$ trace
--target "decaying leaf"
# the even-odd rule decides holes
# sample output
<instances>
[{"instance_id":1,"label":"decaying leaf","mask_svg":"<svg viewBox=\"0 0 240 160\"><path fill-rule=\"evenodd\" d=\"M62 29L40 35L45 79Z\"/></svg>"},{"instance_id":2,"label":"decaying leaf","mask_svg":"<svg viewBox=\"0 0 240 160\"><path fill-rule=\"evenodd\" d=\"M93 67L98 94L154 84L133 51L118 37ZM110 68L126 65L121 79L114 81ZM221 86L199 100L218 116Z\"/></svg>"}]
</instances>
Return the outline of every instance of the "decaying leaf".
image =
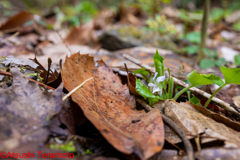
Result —
<instances>
[{"instance_id":1,"label":"decaying leaf","mask_svg":"<svg viewBox=\"0 0 240 160\"><path fill-rule=\"evenodd\" d=\"M87 55L80 55L79 53L75 53L71 57L67 57L61 72L64 86L69 92L77 86L90 77L94 77L93 80L89 81L81 88L72 94L72 99L80 106L84 113L84 114L94 125L106 139L110 144L118 150L126 154L134 153L142 159L147 159L162 149L164 141L164 135L163 124L160 113L156 108L146 114L142 111L137 111L135 107L135 102L134 98L130 96L129 91L126 85L122 85L117 75L114 74L110 68L105 65L103 61L97 62L100 66L96 69L93 58Z\"/></svg>"},{"instance_id":2,"label":"decaying leaf","mask_svg":"<svg viewBox=\"0 0 240 160\"><path fill-rule=\"evenodd\" d=\"M16 29L12 31L15 31L18 27L22 27L24 23L28 22L29 21L34 19L34 15L30 13L26 12L21 12L16 15L12 17L4 24L0 27L1 32L3 30L5 30Z\"/></svg>"},{"instance_id":3,"label":"decaying leaf","mask_svg":"<svg viewBox=\"0 0 240 160\"><path fill-rule=\"evenodd\" d=\"M216 160L216 159L223 160L238 160L240 156L240 149L236 149L230 148L232 149L228 148L230 149L222 148L211 148L207 149L204 149L195 153L195 155L196 159L201 160L211 160L215 159Z\"/></svg>"},{"instance_id":4,"label":"decaying leaf","mask_svg":"<svg viewBox=\"0 0 240 160\"><path fill-rule=\"evenodd\" d=\"M46 93L42 91L36 83L30 82L25 78L23 76L17 68L12 68L13 80L12 89L0 89L0 125L0 150L12 150L20 146L23 146L32 142L36 145L45 141L48 135L48 131L45 126L47 125L50 118L57 113L58 113L62 106L62 84L59 88L52 92Z\"/></svg>"},{"instance_id":5,"label":"decaying leaf","mask_svg":"<svg viewBox=\"0 0 240 160\"><path fill-rule=\"evenodd\" d=\"M132 94L137 95L135 96L140 96L137 92L135 88L136 86L136 78L132 73L128 73L127 75L128 83L128 87Z\"/></svg>"},{"instance_id":6,"label":"decaying leaf","mask_svg":"<svg viewBox=\"0 0 240 160\"><path fill-rule=\"evenodd\" d=\"M49 73L47 85L51 87L56 88L60 85L62 81L61 76L62 75L55 70L56 71L52 72L50 71ZM45 80L47 76L47 71L43 66L42 64L38 62L37 58L36 57L33 59L29 59L31 60L37 64L38 64L37 70L38 69L42 71L40 75L43 79L42 81L45 82Z\"/></svg>"},{"instance_id":7,"label":"decaying leaf","mask_svg":"<svg viewBox=\"0 0 240 160\"><path fill-rule=\"evenodd\" d=\"M162 104L157 104L153 105L156 107L160 107L163 110L164 114L174 121L184 132L188 135L196 136L200 134L206 135L212 138L219 140L225 141L226 143L230 143L235 145L239 147L240 145L240 131L239 133L240 124L236 122L230 120L226 118L210 111L202 107L194 105L188 102L189 103L178 103L172 100L168 100L170 101L166 101L164 105ZM202 143L206 142L207 138L202 138ZM176 140L174 139L168 139L170 142L175 143L175 142L170 140Z\"/></svg>"},{"instance_id":8,"label":"decaying leaf","mask_svg":"<svg viewBox=\"0 0 240 160\"><path fill-rule=\"evenodd\" d=\"M36 69L38 66L38 64L28 59L24 58L17 58L13 56L9 56L7 57L1 61L5 66L11 65L12 66L20 66L18 65L23 66L28 66L34 69Z\"/></svg>"}]
</instances>

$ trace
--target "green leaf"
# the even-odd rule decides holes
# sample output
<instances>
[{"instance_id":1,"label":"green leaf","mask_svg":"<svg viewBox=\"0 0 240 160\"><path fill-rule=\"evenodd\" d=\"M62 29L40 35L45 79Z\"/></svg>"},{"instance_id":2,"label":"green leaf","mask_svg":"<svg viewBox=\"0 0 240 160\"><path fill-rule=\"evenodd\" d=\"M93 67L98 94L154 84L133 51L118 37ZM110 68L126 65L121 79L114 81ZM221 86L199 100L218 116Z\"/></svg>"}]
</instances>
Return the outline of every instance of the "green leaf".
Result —
<instances>
[{"instance_id":1,"label":"green leaf","mask_svg":"<svg viewBox=\"0 0 240 160\"><path fill-rule=\"evenodd\" d=\"M157 77L162 76L163 71L162 64L159 60L154 59L155 68L157 73L158 73Z\"/></svg>"},{"instance_id":2,"label":"green leaf","mask_svg":"<svg viewBox=\"0 0 240 160\"><path fill-rule=\"evenodd\" d=\"M215 66L215 61L214 61L210 59L204 59L200 61L200 66L203 70L204 69L210 68Z\"/></svg>"},{"instance_id":3,"label":"green leaf","mask_svg":"<svg viewBox=\"0 0 240 160\"><path fill-rule=\"evenodd\" d=\"M236 84L240 85L240 68L232 68L220 67L220 68L225 80L225 84Z\"/></svg>"},{"instance_id":4,"label":"green leaf","mask_svg":"<svg viewBox=\"0 0 240 160\"><path fill-rule=\"evenodd\" d=\"M193 43L195 43L199 44L200 42L201 36L200 32L191 32L187 34L186 37L187 40Z\"/></svg>"},{"instance_id":5,"label":"green leaf","mask_svg":"<svg viewBox=\"0 0 240 160\"><path fill-rule=\"evenodd\" d=\"M143 74L141 75L145 76L149 74L151 73L144 68L140 68L142 69L138 69L134 71L134 74Z\"/></svg>"},{"instance_id":6,"label":"green leaf","mask_svg":"<svg viewBox=\"0 0 240 160\"><path fill-rule=\"evenodd\" d=\"M90 155L93 154L88 148L85 152L86 155Z\"/></svg>"},{"instance_id":7,"label":"green leaf","mask_svg":"<svg viewBox=\"0 0 240 160\"><path fill-rule=\"evenodd\" d=\"M204 53L208 56L207 57L211 58L215 58L217 55L217 51L210 50L210 49L205 48L201 50L203 50L203 52L206 52Z\"/></svg>"},{"instance_id":8,"label":"green leaf","mask_svg":"<svg viewBox=\"0 0 240 160\"><path fill-rule=\"evenodd\" d=\"M156 52L154 56L153 55L153 60L159 60L159 62L163 63L164 59L161 55L160 57L160 53L159 55L158 50L156 50Z\"/></svg>"},{"instance_id":9,"label":"green leaf","mask_svg":"<svg viewBox=\"0 0 240 160\"><path fill-rule=\"evenodd\" d=\"M190 102L194 104L195 105L200 105L200 99L196 98L198 97L193 96L190 100Z\"/></svg>"},{"instance_id":10,"label":"green leaf","mask_svg":"<svg viewBox=\"0 0 240 160\"><path fill-rule=\"evenodd\" d=\"M153 104L158 102L160 100L157 98L148 98L149 102L149 105L153 105Z\"/></svg>"},{"instance_id":11,"label":"green leaf","mask_svg":"<svg viewBox=\"0 0 240 160\"><path fill-rule=\"evenodd\" d=\"M189 17L184 11L181 11L179 17L179 18L185 22L192 22L194 21L190 18Z\"/></svg>"},{"instance_id":12,"label":"green leaf","mask_svg":"<svg viewBox=\"0 0 240 160\"><path fill-rule=\"evenodd\" d=\"M220 77L213 74L206 75L204 74L199 74L195 71L197 70L195 70L193 71L187 75L187 78L189 82L190 82L192 86L201 85L203 85L216 84L220 86L224 84L224 82Z\"/></svg>"},{"instance_id":13,"label":"green leaf","mask_svg":"<svg viewBox=\"0 0 240 160\"><path fill-rule=\"evenodd\" d=\"M224 9L218 8L213 8L210 15L210 19L217 23L220 22L220 21L224 15Z\"/></svg>"},{"instance_id":14,"label":"green leaf","mask_svg":"<svg viewBox=\"0 0 240 160\"><path fill-rule=\"evenodd\" d=\"M234 59L236 65L240 65L240 55L236 55L235 54Z\"/></svg>"},{"instance_id":15,"label":"green leaf","mask_svg":"<svg viewBox=\"0 0 240 160\"><path fill-rule=\"evenodd\" d=\"M225 58L220 58L216 59L215 63L218 67L222 66L226 64L226 62Z\"/></svg>"},{"instance_id":16,"label":"green leaf","mask_svg":"<svg viewBox=\"0 0 240 160\"><path fill-rule=\"evenodd\" d=\"M155 96L147 87L148 86L146 86L142 83L140 79L136 79L136 90L138 94L145 98L148 98L159 99L159 96Z\"/></svg>"},{"instance_id":17,"label":"green leaf","mask_svg":"<svg viewBox=\"0 0 240 160\"><path fill-rule=\"evenodd\" d=\"M190 46L185 47L182 49L185 53L186 52L191 55L197 53L197 52L199 48L199 46L197 45L192 45Z\"/></svg>"},{"instance_id":18,"label":"green leaf","mask_svg":"<svg viewBox=\"0 0 240 160\"><path fill-rule=\"evenodd\" d=\"M240 31L240 22L235 23L233 24L233 28L238 31Z\"/></svg>"}]
</instances>

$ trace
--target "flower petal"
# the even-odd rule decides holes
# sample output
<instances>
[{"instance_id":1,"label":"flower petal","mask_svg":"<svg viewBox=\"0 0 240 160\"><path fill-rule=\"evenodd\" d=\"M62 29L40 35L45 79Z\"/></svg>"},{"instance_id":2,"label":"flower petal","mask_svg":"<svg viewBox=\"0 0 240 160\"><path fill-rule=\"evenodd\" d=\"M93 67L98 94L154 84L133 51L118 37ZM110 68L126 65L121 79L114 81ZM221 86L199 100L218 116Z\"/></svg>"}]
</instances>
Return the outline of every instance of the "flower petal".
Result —
<instances>
[{"instance_id":1,"label":"flower petal","mask_svg":"<svg viewBox=\"0 0 240 160\"><path fill-rule=\"evenodd\" d=\"M166 79L165 75L163 76L161 76L157 78L156 82L158 83L164 81Z\"/></svg>"},{"instance_id":2,"label":"flower petal","mask_svg":"<svg viewBox=\"0 0 240 160\"><path fill-rule=\"evenodd\" d=\"M162 94L162 90L161 90L158 92L159 96L163 95Z\"/></svg>"},{"instance_id":3,"label":"flower petal","mask_svg":"<svg viewBox=\"0 0 240 160\"><path fill-rule=\"evenodd\" d=\"M158 74L158 72L155 72L155 74L153 78L153 80L154 82Z\"/></svg>"},{"instance_id":4,"label":"flower petal","mask_svg":"<svg viewBox=\"0 0 240 160\"><path fill-rule=\"evenodd\" d=\"M154 83L150 83L149 82L148 86L152 87L156 85Z\"/></svg>"},{"instance_id":5,"label":"flower petal","mask_svg":"<svg viewBox=\"0 0 240 160\"><path fill-rule=\"evenodd\" d=\"M169 79L169 72L167 70L164 72L167 80Z\"/></svg>"},{"instance_id":6,"label":"flower petal","mask_svg":"<svg viewBox=\"0 0 240 160\"><path fill-rule=\"evenodd\" d=\"M161 91L161 89L159 89L158 85L155 85L153 88L153 93Z\"/></svg>"}]
</instances>

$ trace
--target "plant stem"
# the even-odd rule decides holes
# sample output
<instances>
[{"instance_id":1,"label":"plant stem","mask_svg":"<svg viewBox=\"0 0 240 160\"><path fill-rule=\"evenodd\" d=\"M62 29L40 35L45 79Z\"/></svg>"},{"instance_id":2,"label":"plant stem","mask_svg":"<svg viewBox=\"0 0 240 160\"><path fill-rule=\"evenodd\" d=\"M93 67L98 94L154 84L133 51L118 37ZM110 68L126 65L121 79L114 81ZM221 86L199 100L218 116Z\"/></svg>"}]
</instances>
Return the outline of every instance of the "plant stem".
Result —
<instances>
[{"instance_id":1,"label":"plant stem","mask_svg":"<svg viewBox=\"0 0 240 160\"><path fill-rule=\"evenodd\" d=\"M210 9L210 0L205 0L204 9L204 13L202 21L201 32L201 42L199 46L199 50L198 57L197 61L200 62L204 57L205 56L203 51L201 50L204 48L205 48L207 33L208 20Z\"/></svg>"},{"instance_id":2,"label":"plant stem","mask_svg":"<svg viewBox=\"0 0 240 160\"><path fill-rule=\"evenodd\" d=\"M181 94L182 94L190 88L195 86L190 85L190 86L183 89L175 95L174 100L176 101Z\"/></svg>"},{"instance_id":3,"label":"plant stem","mask_svg":"<svg viewBox=\"0 0 240 160\"><path fill-rule=\"evenodd\" d=\"M206 108L212 99L220 89L221 89L228 84L224 84L218 88L211 96L207 101L204 106L204 108Z\"/></svg>"}]
</instances>

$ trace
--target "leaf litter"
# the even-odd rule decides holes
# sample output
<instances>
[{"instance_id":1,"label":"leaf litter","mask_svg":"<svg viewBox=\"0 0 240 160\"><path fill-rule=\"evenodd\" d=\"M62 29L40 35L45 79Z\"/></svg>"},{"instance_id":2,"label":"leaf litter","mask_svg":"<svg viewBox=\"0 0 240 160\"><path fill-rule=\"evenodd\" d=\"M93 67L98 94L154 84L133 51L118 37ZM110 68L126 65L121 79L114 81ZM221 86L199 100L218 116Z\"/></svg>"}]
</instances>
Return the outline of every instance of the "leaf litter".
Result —
<instances>
[{"instance_id":1,"label":"leaf litter","mask_svg":"<svg viewBox=\"0 0 240 160\"><path fill-rule=\"evenodd\" d=\"M170 159L185 159L182 147L181 139L167 125L162 123L160 113L155 109L147 113L136 109L135 99L129 93L127 86L122 85L117 75L107 71L111 68L106 66L103 62L98 62L98 67L94 67L92 60L86 61L78 61L72 57L68 57L68 63L71 61L79 63L65 64L65 75L63 76L55 71L49 73L48 82L45 84L52 87L53 92L46 93L40 90L38 85L34 82L30 82L19 73L16 77L16 72L10 68L13 72L13 82L7 89L0 88L1 98L1 102L4 102L5 107L0 106L0 125L1 129L0 134L0 149L21 147L30 143L30 148L44 144L49 145L53 139L58 139L57 142L61 141L63 137L78 136L82 126L91 124L87 119L95 126L110 144L123 153L128 154L134 153L143 159L157 153L151 158L164 159L164 155ZM239 155L239 124L235 118L230 116L232 120L223 116L228 114L228 112L221 110L216 114L200 106L194 105L188 102L177 103L173 101L162 101L166 108L164 113L177 124L181 129L185 131L189 139L195 139L196 144L200 144L200 151L195 152L196 159L238 159ZM53 32L43 32L40 25L36 23L32 23L37 16L26 12L20 12L19 14L11 18L4 24L0 28L4 33L19 32L19 36L5 42L0 47L0 55L5 56L11 55L30 58L28 54L35 53L39 55L38 60L39 69L43 71L40 75L44 82L47 74L46 65L46 57L51 57L55 64L69 52L64 43L51 41L49 37ZM100 47L95 34L96 30L105 29L114 22L116 15L114 11L105 18L101 15L93 20L93 24L81 25L74 28L70 31L67 37L63 37L73 52L80 50L83 53L90 53L97 54L96 57L103 58L109 65L118 67L118 74L122 72L120 66L126 63L130 66L134 65L125 61L121 55L126 52L134 57L138 57L141 62L150 65L152 64L152 57L153 53L146 52L145 49L152 49L154 53L156 48L151 48L137 47L113 52L109 52L105 50L100 52L81 45L87 45L96 48ZM222 57L229 61L229 55L224 48L226 44L232 52L231 62L239 49L236 45L228 44L234 42L237 36L236 32L232 32L235 38L226 37L223 29L232 31L225 24L220 23L218 27L210 28L210 37L218 37L217 43L208 43L206 47L217 49L222 53ZM175 54L166 56L166 66L175 72L174 76L177 77L192 71L192 60ZM65 79L63 92L66 93L65 87L69 92L82 82L91 77L95 78L85 84L72 95L72 99L68 99L61 104L62 96L61 79ZM133 24L141 22L139 17L130 12L120 15L121 21L129 22ZM42 104L46 105L50 108L39 112L35 113L30 104L38 102ZM135 78L129 71L128 78L128 86L130 91L134 94ZM240 88L231 85L230 90L226 89L222 92L231 94L230 97L236 96L240 92L235 90ZM51 116L47 116L52 108L48 103L50 99L52 103L59 104ZM183 21L179 16L181 12L177 10L172 13L179 22ZM238 19L230 21L228 19L234 16L230 16L226 18L226 23L233 23ZM55 101L50 96L57 92L59 93ZM183 64L185 67L184 72L179 73L179 68ZM16 83L16 78L20 81L25 78L26 83ZM198 29L198 25L192 22L194 31ZM227 102L225 94L218 98ZM164 149L159 153L163 146L164 141L163 138L170 143L165 143ZM239 109L238 99L234 98L234 102ZM220 38L229 40L221 44ZM5 80L4 77L10 77L0 75L1 82ZM41 96L40 92L49 95L48 97ZM13 105L9 106L9 101L22 107ZM98 159L93 156L83 158L90 159ZM155 145L158 139L161 144L160 146ZM162 50L160 55L164 55L166 50ZM160 129L150 128L155 126L160 126ZM86 152L95 150L89 147ZM28 90L27 89L30 83L33 87ZM186 46L180 42L180 48ZM129 69L132 73L135 69L131 67ZM4 34L4 41L9 35ZM164 11L164 7L161 14L167 15ZM46 35L45 39L38 35ZM112 40L109 45L115 45ZM23 102L27 98L31 100ZM82 150L82 156L86 150ZM92 152L97 155L100 152ZM107 159L103 157L99 157L99 159ZM84 57L82 54L77 57ZM84 65L90 62L91 65ZM35 91L39 91L39 96ZM17 94L17 98L12 97ZM153 136L161 135L157 138ZM180 150L178 154L176 148ZM127 9L125 12L132 11ZM34 37L30 38L32 33ZM212 38L208 40L217 40ZM174 150L174 154L170 153ZM32 117L37 118L32 120ZM173 9L167 8L172 11ZM16 38L18 43L15 42Z\"/></svg>"},{"instance_id":2,"label":"leaf litter","mask_svg":"<svg viewBox=\"0 0 240 160\"><path fill-rule=\"evenodd\" d=\"M164 137L163 124L160 113L157 109L145 114L143 111L137 111L135 105L135 101L134 97L130 96L127 86L122 85L120 79L112 71L109 67L108 68L102 60L98 62L98 67L96 68L92 57L85 55L81 55L78 53L74 53L71 57L67 57L61 71L64 86L68 91L72 90L82 82L90 77L94 77L92 81L87 82L83 87L72 94L72 99L80 106L83 111L85 116L89 119L105 138L113 147L126 154L134 153L142 159L147 159L162 149L164 142Z\"/></svg>"},{"instance_id":3,"label":"leaf litter","mask_svg":"<svg viewBox=\"0 0 240 160\"><path fill-rule=\"evenodd\" d=\"M0 115L1 119L0 124L1 128L0 135L0 146L1 150L12 150L18 147L22 147L26 144L33 142L39 142L36 144L42 143L48 138L49 132L46 127L48 125L50 118L60 111L62 104L61 97L62 99L62 85L57 89L55 91L46 93L39 88L37 84L33 82L29 82L20 72L18 68L11 68L13 76L13 81L11 89L0 89L0 104Z\"/></svg>"}]
</instances>

